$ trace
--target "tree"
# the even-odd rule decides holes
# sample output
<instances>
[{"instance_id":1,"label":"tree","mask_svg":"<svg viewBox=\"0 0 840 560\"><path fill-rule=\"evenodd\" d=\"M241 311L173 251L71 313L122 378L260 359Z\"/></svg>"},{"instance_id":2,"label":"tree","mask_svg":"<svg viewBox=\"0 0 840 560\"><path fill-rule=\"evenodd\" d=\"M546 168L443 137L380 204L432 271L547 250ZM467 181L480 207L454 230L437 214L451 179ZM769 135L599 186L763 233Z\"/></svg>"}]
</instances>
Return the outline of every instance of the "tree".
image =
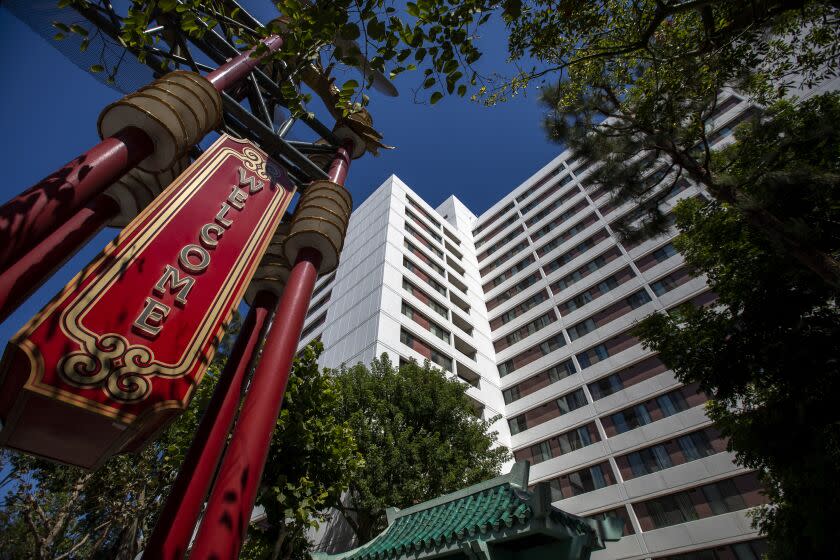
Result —
<instances>
[{"instance_id":1,"label":"tree","mask_svg":"<svg viewBox=\"0 0 840 560\"><path fill-rule=\"evenodd\" d=\"M364 468L350 481L347 505L338 504L338 508L353 530L360 544L372 540L386 525L385 508L391 506L403 508L496 476L509 454L505 447L496 446L497 433L488 431L494 419L484 421L476 417L464 383L447 377L442 371L425 362L422 366L412 361L395 369L385 353L368 367L361 364L333 372L341 389L337 415L348 422L365 460Z\"/></svg>"},{"instance_id":2,"label":"tree","mask_svg":"<svg viewBox=\"0 0 840 560\"><path fill-rule=\"evenodd\" d=\"M642 205L641 224L625 222L621 228L625 235L647 236L664 231L669 224L659 206L675 184L685 177L704 186L709 194L741 212L751 224L773 238L778 249L816 273L836 289L840 289L840 265L836 258L790 234L782 218L755 201L746 190L721 180L714 165L713 146L717 138L709 134L718 112L723 87L736 86L763 102L772 102L794 87L811 86L837 74L840 44L829 29L839 22L836 2L745 2L683 1L679 2L599 3L572 9L569 18L556 23L556 35L533 44L544 35L535 31L521 40L565 72L556 83L544 90L543 99L549 111L545 124L551 138L567 144L582 158L603 163L592 175L591 184L607 188L618 202L633 200ZM551 22L536 20L547 27Z\"/></svg>"},{"instance_id":3,"label":"tree","mask_svg":"<svg viewBox=\"0 0 840 560\"><path fill-rule=\"evenodd\" d=\"M837 293L812 271L777 250L777 242L726 203L703 204L694 200L678 204L676 214L680 235L673 241L691 267L708 275L710 287L720 296L715 307L702 308L687 307L670 314L655 314L641 323L638 332L645 346L655 350L683 383L698 383L711 398L707 411L727 438L739 464L758 470L771 502L758 513L756 523L769 540L771 559L838 557L840 546L833 532L834 521L840 513L840 411L835 400L840 388L840 310L837 305ZM834 125L840 117L840 94L817 96L797 106L786 102L770 108L767 119L737 130L737 142L714 158L725 184L734 184L781 218L791 234L836 257L840 254L840 136Z\"/></svg>"},{"instance_id":4,"label":"tree","mask_svg":"<svg viewBox=\"0 0 840 560\"><path fill-rule=\"evenodd\" d=\"M363 463L348 421L339 419L340 388L337 380L318 368L317 360L323 348L319 341L306 347L295 360L281 412L275 427L258 497L257 503L265 508L267 522L250 531L245 557L294 558L308 558L309 544L304 533L311 527L316 527L324 511L339 504L342 494L356 476Z\"/></svg>"}]
</instances>

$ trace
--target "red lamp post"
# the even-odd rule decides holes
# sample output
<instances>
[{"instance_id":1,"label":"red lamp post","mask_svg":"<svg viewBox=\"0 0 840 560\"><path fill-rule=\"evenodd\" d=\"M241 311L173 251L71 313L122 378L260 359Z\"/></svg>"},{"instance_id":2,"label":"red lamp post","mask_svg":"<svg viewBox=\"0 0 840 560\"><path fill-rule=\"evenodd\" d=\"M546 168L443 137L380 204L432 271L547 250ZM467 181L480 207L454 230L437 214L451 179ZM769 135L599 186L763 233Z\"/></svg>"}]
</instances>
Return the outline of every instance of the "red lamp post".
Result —
<instances>
[{"instance_id":1,"label":"red lamp post","mask_svg":"<svg viewBox=\"0 0 840 560\"><path fill-rule=\"evenodd\" d=\"M277 319L269 331L261 359L244 402L240 417L236 424L229 447L226 452L190 557L197 560L238 557L246 534L268 452L272 432L281 407L291 368L322 259L321 253L314 248L305 247L299 250L275 315ZM353 145L349 142L337 151L329 172L330 181L342 185L346 179Z\"/></svg>"}]
</instances>

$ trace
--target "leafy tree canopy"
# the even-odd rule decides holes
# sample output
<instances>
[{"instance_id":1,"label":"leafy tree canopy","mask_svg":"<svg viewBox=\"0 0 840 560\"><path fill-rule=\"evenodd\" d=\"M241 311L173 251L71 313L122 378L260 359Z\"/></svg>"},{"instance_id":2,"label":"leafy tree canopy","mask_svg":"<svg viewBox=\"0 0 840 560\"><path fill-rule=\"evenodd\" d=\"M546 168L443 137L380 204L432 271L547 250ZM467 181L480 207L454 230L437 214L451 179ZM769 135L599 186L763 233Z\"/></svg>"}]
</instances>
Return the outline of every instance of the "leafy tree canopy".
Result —
<instances>
[{"instance_id":1,"label":"leafy tree canopy","mask_svg":"<svg viewBox=\"0 0 840 560\"><path fill-rule=\"evenodd\" d=\"M696 382L712 397L707 411L727 437L740 465L759 470L772 503L757 514L758 525L769 538L772 559L837 557L840 548L832 529L840 510L840 411L835 400L840 388L840 362L837 354L840 326L837 293L812 272L778 250L776 241L754 226L727 203L703 204L693 199L676 206L677 224L681 232L674 242L690 266L707 274L710 287L719 295L718 306L703 308L687 307L671 314L656 314L645 320L638 330L645 345L657 351L684 384ZM840 134L832 124L840 115L840 94L828 94L806 101L798 107L784 101L770 109L768 119L737 130L738 141L715 157L724 181L748 192L753 199L783 218L792 235L803 236L826 253L837 255L840 250Z\"/></svg>"},{"instance_id":2,"label":"leafy tree canopy","mask_svg":"<svg viewBox=\"0 0 840 560\"><path fill-rule=\"evenodd\" d=\"M506 448L496 446L497 433L488 431L495 419L483 420L477 418L464 383L446 377L442 371L426 362L422 365L412 361L396 368L385 354L367 367L361 364L333 372L342 388L337 416L348 421L365 461L364 468L350 481L348 497L339 508L361 543L367 542L386 527L385 507L403 508L496 476L509 454Z\"/></svg>"}]
</instances>

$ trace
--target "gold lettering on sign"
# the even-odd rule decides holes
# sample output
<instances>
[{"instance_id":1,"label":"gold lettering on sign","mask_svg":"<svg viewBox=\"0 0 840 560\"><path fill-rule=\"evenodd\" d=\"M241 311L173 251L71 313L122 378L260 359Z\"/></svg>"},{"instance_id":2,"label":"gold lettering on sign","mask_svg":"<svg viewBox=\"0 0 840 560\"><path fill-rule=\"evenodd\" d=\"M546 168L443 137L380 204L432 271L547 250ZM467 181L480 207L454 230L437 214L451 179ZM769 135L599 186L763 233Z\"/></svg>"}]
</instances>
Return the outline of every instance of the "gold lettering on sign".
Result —
<instances>
[{"instance_id":1,"label":"gold lettering on sign","mask_svg":"<svg viewBox=\"0 0 840 560\"><path fill-rule=\"evenodd\" d=\"M233 186L230 194L227 199L231 206L237 210L242 210L247 199L247 193L236 186Z\"/></svg>"},{"instance_id":2,"label":"gold lettering on sign","mask_svg":"<svg viewBox=\"0 0 840 560\"><path fill-rule=\"evenodd\" d=\"M188 244L180 250L178 260L181 270L194 274L201 273L209 267L211 259L208 249L216 249L225 231L233 224L233 220L227 216L232 208L240 212L244 207L250 194L259 193L264 187L264 182L256 179L254 175L248 175L244 168L238 167L238 185L233 185L231 192L212 221L202 226L198 235L200 244ZM185 306L189 294L195 283L195 278L188 275L181 276L179 270L170 265L166 265L164 273L152 289L153 293L159 296L177 292L175 296L175 303L181 307ZM145 334L155 338L172 308L151 297L147 297L142 312L132 325ZM247 186L248 190L241 189L240 186Z\"/></svg>"},{"instance_id":3,"label":"gold lettering on sign","mask_svg":"<svg viewBox=\"0 0 840 560\"><path fill-rule=\"evenodd\" d=\"M168 315L171 309L170 307L157 301L151 297L146 297L145 306L139 317L134 322L135 327L145 334L154 337L159 333L162 328L163 322Z\"/></svg>"},{"instance_id":4,"label":"gold lettering on sign","mask_svg":"<svg viewBox=\"0 0 840 560\"><path fill-rule=\"evenodd\" d=\"M247 176L246 172L244 168L240 167L238 170L239 176L239 186L250 185L249 190L249 194L254 194L258 192L263 189L264 185L263 181L257 181L254 175Z\"/></svg>"},{"instance_id":5,"label":"gold lettering on sign","mask_svg":"<svg viewBox=\"0 0 840 560\"><path fill-rule=\"evenodd\" d=\"M193 277L187 276L181 278L178 270L170 265L166 265L164 273L157 283L153 288L153 292L161 296L165 295L167 291L167 283L169 286L169 291L174 292L178 290L175 300L180 306L184 306L189 293L195 281Z\"/></svg>"},{"instance_id":6,"label":"gold lettering on sign","mask_svg":"<svg viewBox=\"0 0 840 560\"><path fill-rule=\"evenodd\" d=\"M219 240L222 236L224 229L219 225L215 223L208 223L203 226L200 231L200 240L202 244L209 249L215 248L218 244ZM211 237L211 232L215 234L215 237Z\"/></svg>"},{"instance_id":7,"label":"gold lettering on sign","mask_svg":"<svg viewBox=\"0 0 840 560\"><path fill-rule=\"evenodd\" d=\"M183 247L179 254L179 263L184 270L193 273L199 273L204 271L210 264L210 256L207 250L196 244L190 244ZM192 255L198 256L199 260L197 263L193 263L190 259L191 254Z\"/></svg>"},{"instance_id":8,"label":"gold lettering on sign","mask_svg":"<svg viewBox=\"0 0 840 560\"><path fill-rule=\"evenodd\" d=\"M229 210L230 210L230 206L226 203L222 203L220 211L216 214L215 221L227 230L232 224L232 220L224 218Z\"/></svg>"}]
</instances>

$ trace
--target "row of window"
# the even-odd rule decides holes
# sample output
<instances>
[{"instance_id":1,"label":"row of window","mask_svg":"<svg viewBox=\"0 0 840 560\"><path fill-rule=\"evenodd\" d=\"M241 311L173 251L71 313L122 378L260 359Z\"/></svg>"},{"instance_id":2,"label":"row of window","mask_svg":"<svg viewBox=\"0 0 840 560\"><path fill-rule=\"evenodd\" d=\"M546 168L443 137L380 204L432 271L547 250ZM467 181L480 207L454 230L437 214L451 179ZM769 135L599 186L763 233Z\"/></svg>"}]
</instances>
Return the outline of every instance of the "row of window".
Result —
<instances>
[{"instance_id":1,"label":"row of window","mask_svg":"<svg viewBox=\"0 0 840 560\"><path fill-rule=\"evenodd\" d=\"M416 323L436 336L448 344L451 343L451 333L447 330L431 320L404 301L402 301L401 310L403 314L411 319Z\"/></svg>"},{"instance_id":2,"label":"row of window","mask_svg":"<svg viewBox=\"0 0 840 560\"><path fill-rule=\"evenodd\" d=\"M452 359L448 356L421 340L405 329L400 329L400 341L405 345L427 358L432 362L449 372L453 372Z\"/></svg>"},{"instance_id":3,"label":"row of window","mask_svg":"<svg viewBox=\"0 0 840 560\"><path fill-rule=\"evenodd\" d=\"M605 431L609 437L624 433L639 427L673 415L693 407L706 401L706 396L698 389L697 385L692 384L663 394L643 402L631 406L611 414L601 419Z\"/></svg>"},{"instance_id":4,"label":"row of window","mask_svg":"<svg viewBox=\"0 0 840 560\"><path fill-rule=\"evenodd\" d=\"M428 212L417 202L411 197L407 196L406 198L410 206L423 215L427 220L433 224L439 229L442 227L436 218L435 218Z\"/></svg>"},{"instance_id":5,"label":"row of window","mask_svg":"<svg viewBox=\"0 0 840 560\"><path fill-rule=\"evenodd\" d=\"M586 200L582 200L561 214L555 217L541 227L530 234L531 239L535 242L545 236L551 233L565 222L584 209L588 207Z\"/></svg>"},{"instance_id":6,"label":"row of window","mask_svg":"<svg viewBox=\"0 0 840 560\"><path fill-rule=\"evenodd\" d=\"M575 366L570 358L545 370L507 389L503 390L503 397L506 404L509 404L536 391L559 381L576 373Z\"/></svg>"},{"instance_id":7,"label":"row of window","mask_svg":"<svg viewBox=\"0 0 840 560\"><path fill-rule=\"evenodd\" d=\"M566 169L565 163L560 163L559 165L540 179L525 192L519 195L515 198L516 202L521 204L531 196L537 192L539 188L558 175Z\"/></svg>"},{"instance_id":8,"label":"row of window","mask_svg":"<svg viewBox=\"0 0 840 560\"><path fill-rule=\"evenodd\" d=\"M535 208L546 201L551 196L561 188L573 180L571 176L567 175L548 189L537 198L529 203L520 207L520 212L523 217ZM575 192L576 195L577 186L569 190L569 192ZM559 207L558 203L554 208ZM568 192L563 195L564 196L568 195Z\"/></svg>"},{"instance_id":9,"label":"row of window","mask_svg":"<svg viewBox=\"0 0 840 560\"><path fill-rule=\"evenodd\" d=\"M410 218L433 239L439 243L443 242L442 236L423 221L419 219L419 217L406 207L405 211L406 215Z\"/></svg>"},{"instance_id":10,"label":"row of window","mask_svg":"<svg viewBox=\"0 0 840 560\"><path fill-rule=\"evenodd\" d=\"M494 342L494 349L498 352L538 332L557 320L557 316L553 310L549 310L548 312L525 324L510 333L503 338Z\"/></svg>"},{"instance_id":11,"label":"row of window","mask_svg":"<svg viewBox=\"0 0 840 560\"><path fill-rule=\"evenodd\" d=\"M598 220L597 216L593 213L591 213L575 224L550 241L538 248L536 252L540 257L544 256L593 224Z\"/></svg>"},{"instance_id":12,"label":"row of window","mask_svg":"<svg viewBox=\"0 0 840 560\"><path fill-rule=\"evenodd\" d=\"M523 233L525 230L523 224L516 224L516 227L503 237L494 243L477 256L477 259L479 263L492 253L494 252ZM509 224L505 224L506 228Z\"/></svg>"},{"instance_id":13,"label":"row of window","mask_svg":"<svg viewBox=\"0 0 840 560\"><path fill-rule=\"evenodd\" d=\"M625 267L586 290L560 304L558 308L561 314L568 314L591 302L635 277L635 273L629 267ZM555 293L559 293L621 255L617 247L613 247L578 269L557 281L550 286ZM495 329L505 324L550 297L544 291L540 291L515 307L496 317L490 321L491 329ZM658 297L689 281L694 277L690 270L683 267L651 283L651 289ZM538 279L538 275L532 275L510 289L498 295L488 302L488 309L492 309L502 301L512 297L531 285L529 281ZM637 264L650 268L650 262L659 262L676 253L670 243L636 261ZM598 323L597 319L590 318L570 329L570 339L573 340L594 329ZM633 309L651 300L647 294L640 291L627 298L623 304L616 304L613 308L627 307ZM608 315L615 312L611 307L601 313ZM521 261L530 265L530 258Z\"/></svg>"},{"instance_id":14,"label":"row of window","mask_svg":"<svg viewBox=\"0 0 840 560\"><path fill-rule=\"evenodd\" d=\"M631 504L637 516L642 532L741 510L766 503L766 499L761 494L761 488L754 473L749 473L664 496ZM617 483L616 479L608 462L606 461L548 480L552 501L557 501L591 492Z\"/></svg>"},{"instance_id":15,"label":"row of window","mask_svg":"<svg viewBox=\"0 0 840 560\"><path fill-rule=\"evenodd\" d=\"M590 317L564 329L570 342L575 340L621 317L652 300L646 290L642 288L597 312ZM494 343L496 350L500 351L530 335L535 333L556 320L554 314L550 311L550 317L536 319L505 337L498 340ZM525 351L498 365L500 375L504 376L549 352L539 353L534 350L540 348L546 343L542 343ZM579 360L590 365L609 356L607 347L603 344L579 354ZM566 345L566 340L562 329L550 339L555 341L552 346L552 350Z\"/></svg>"},{"instance_id":16,"label":"row of window","mask_svg":"<svg viewBox=\"0 0 840 560\"><path fill-rule=\"evenodd\" d=\"M511 267L501 273L490 281L483 285L483 289L485 293L500 285L535 262L536 260L532 254L528 254L527 256Z\"/></svg>"},{"instance_id":17,"label":"row of window","mask_svg":"<svg viewBox=\"0 0 840 560\"><path fill-rule=\"evenodd\" d=\"M413 296L421 301L430 308L443 317L449 319L449 313L447 308L432 298L426 293L404 278L403 277L402 285L403 289L412 294Z\"/></svg>"},{"instance_id":18,"label":"row of window","mask_svg":"<svg viewBox=\"0 0 840 560\"><path fill-rule=\"evenodd\" d=\"M472 233L475 239L479 234L514 207L514 203L510 202L492 216L485 221L479 226L474 229ZM475 245L476 249L485 240L479 241L477 240Z\"/></svg>"},{"instance_id":19,"label":"row of window","mask_svg":"<svg viewBox=\"0 0 840 560\"><path fill-rule=\"evenodd\" d=\"M711 428L707 428L665 441L616 458L616 462L623 479L626 480L654 473L675 466L707 457L725 450L726 442L717 430Z\"/></svg>"},{"instance_id":20,"label":"row of window","mask_svg":"<svg viewBox=\"0 0 840 560\"><path fill-rule=\"evenodd\" d=\"M765 557L768 550L767 540L763 539L756 539L738 543L699 550L681 554L654 558L654 560L760 560Z\"/></svg>"},{"instance_id":21,"label":"row of window","mask_svg":"<svg viewBox=\"0 0 840 560\"><path fill-rule=\"evenodd\" d=\"M539 200L535 200L528 208L529 211L542 204L541 210L525 220L526 225L530 227L539 222L581 192L580 187L574 186L553 201L547 204L545 202L545 197ZM563 220L563 216L567 217L573 214L567 212L554 219L553 222L558 224ZM582 201L582 205L586 205L586 201ZM523 211L523 216L527 213ZM570 182L571 177L567 178Z\"/></svg>"}]
</instances>

